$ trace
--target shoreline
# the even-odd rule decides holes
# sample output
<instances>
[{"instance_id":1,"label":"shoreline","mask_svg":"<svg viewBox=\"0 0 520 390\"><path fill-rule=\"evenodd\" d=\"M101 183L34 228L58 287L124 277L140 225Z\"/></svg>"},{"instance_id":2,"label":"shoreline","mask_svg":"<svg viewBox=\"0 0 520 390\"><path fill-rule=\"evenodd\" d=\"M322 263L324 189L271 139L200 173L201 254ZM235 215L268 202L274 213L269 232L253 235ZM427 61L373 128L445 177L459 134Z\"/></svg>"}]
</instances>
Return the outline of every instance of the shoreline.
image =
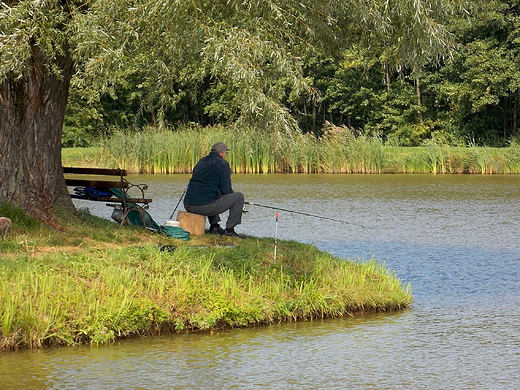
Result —
<instances>
[{"instance_id":1,"label":"shoreline","mask_svg":"<svg viewBox=\"0 0 520 390\"><path fill-rule=\"evenodd\" d=\"M321 318L331 318L366 313L409 309L412 300L411 287L402 283L384 266L373 259L363 263L337 258L310 245L292 241L277 241L278 255L274 260L272 239L251 237L240 240L205 234L185 242L133 227L116 228L117 224L94 216L78 213L73 221L67 221L60 232L49 230L40 225L32 226L22 219L13 223L13 236L0 241L0 273L1 285L0 350L6 351L24 348L42 348L88 344L105 344L130 337L244 327Z\"/></svg>"}]
</instances>

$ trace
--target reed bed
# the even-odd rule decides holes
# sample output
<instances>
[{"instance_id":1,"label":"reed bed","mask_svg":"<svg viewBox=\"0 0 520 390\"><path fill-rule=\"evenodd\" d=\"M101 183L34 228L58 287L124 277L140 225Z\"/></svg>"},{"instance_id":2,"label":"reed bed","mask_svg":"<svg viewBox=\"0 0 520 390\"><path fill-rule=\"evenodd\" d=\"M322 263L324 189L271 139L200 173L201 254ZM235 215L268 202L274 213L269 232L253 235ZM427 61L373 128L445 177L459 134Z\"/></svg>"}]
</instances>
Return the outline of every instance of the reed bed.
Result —
<instances>
[{"instance_id":1,"label":"reed bed","mask_svg":"<svg viewBox=\"0 0 520 390\"><path fill-rule=\"evenodd\" d=\"M199 159L207 154L212 144L218 141L226 143L233 151L227 156L234 173L363 173L370 174L393 173L472 174L495 174L520 173L520 145L512 143L508 148L468 147L452 147L428 141L424 146L410 148L385 145L380 138L356 133L344 127L329 126L321 137L301 133L257 132L250 129L229 129L221 127L203 128L184 128L173 131L165 130L146 129L140 132L117 132L90 153L81 155L77 149L63 151L64 161L74 161L76 165L125 168L131 173L190 173Z\"/></svg>"},{"instance_id":2,"label":"reed bed","mask_svg":"<svg viewBox=\"0 0 520 390\"><path fill-rule=\"evenodd\" d=\"M382 265L373 260L364 262L342 260L320 251L313 246L290 241L278 241L277 259L273 259L273 240L250 237L237 242L225 237L195 237L189 242L175 240L135 228L116 229L117 224L81 213L74 224L67 225L59 232L24 227L24 222L15 225L13 238L0 241L0 249L3 253L0 262L0 349L33 348L87 343L102 344L121 338L143 335L234 327L347 315L372 311L398 310L408 307L412 299L409 285L405 285Z\"/></svg>"}]
</instances>

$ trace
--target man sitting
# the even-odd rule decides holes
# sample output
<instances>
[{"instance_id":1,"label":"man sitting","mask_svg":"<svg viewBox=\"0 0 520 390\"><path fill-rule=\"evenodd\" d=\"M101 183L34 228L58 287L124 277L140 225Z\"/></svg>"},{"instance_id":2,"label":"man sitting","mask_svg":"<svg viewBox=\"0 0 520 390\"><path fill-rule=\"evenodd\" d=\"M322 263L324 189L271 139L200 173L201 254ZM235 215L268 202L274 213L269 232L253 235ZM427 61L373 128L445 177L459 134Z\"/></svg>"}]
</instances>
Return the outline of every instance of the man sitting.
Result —
<instances>
[{"instance_id":1,"label":"man sitting","mask_svg":"<svg viewBox=\"0 0 520 390\"><path fill-rule=\"evenodd\" d=\"M210 224L209 233L235 237L240 237L234 230L235 226L241 223L242 213L244 202L244 196L242 193L233 191L231 183L231 171L229 163L225 160L229 150L223 142L218 142L213 145L209 154L201 159L199 161L193 169L192 176L189 182L184 200L184 206L186 210L191 213L207 216ZM219 214L229 210L229 214L226 224L226 230L222 229L219 224L221 220Z\"/></svg>"}]
</instances>

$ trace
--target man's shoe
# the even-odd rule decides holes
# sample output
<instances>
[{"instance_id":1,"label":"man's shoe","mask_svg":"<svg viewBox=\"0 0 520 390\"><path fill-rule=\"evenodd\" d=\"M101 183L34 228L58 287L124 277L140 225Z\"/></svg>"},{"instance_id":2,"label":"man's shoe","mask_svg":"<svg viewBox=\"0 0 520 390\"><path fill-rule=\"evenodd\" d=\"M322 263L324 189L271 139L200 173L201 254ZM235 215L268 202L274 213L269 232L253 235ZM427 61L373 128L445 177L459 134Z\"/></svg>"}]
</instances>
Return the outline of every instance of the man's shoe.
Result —
<instances>
[{"instance_id":1,"label":"man's shoe","mask_svg":"<svg viewBox=\"0 0 520 390\"><path fill-rule=\"evenodd\" d=\"M212 234L220 235L224 235L225 233L224 229L223 229L218 225L211 225L209 229L209 233Z\"/></svg>"},{"instance_id":2,"label":"man's shoe","mask_svg":"<svg viewBox=\"0 0 520 390\"><path fill-rule=\"evenodd\" d=\"M237 234L232 228L231 230L225 229L224 232L224 236L231 237L241 238L241 239L245 238L244 236Z\"/></svg>"}]
</instances>

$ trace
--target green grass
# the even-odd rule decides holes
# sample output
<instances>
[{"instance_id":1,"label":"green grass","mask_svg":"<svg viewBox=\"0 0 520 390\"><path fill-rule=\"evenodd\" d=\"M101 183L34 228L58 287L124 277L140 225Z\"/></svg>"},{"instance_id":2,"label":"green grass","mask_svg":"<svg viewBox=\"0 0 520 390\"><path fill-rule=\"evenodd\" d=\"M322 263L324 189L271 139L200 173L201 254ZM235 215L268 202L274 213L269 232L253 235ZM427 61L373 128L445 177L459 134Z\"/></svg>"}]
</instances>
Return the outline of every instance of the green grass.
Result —
<instances>
[{"instance_id":1,"label":"green grass","mask_svg":"<svg viewBox=\"0 0 520 390\"><path fill-rule=\"evenodd\" d=\"M108 168L125 168L131 173L189 173L200 158L207 154L212 144L217 141L225 142L233 151L227 156L234 173L273 173L278 172L301 173L359 173L376 174L380 173L489 174L520 173L520 145L514 144L507 148L469 147L452 147L429 142L421 147L407 147L386 146L379 138L356 134L345 128L331 126L322 137L317 138L309 134L272 132L268 134L247 129L238 130L219 127L207 128L183 128L175 131L146 129L141 132L119 132L103 142L99 148L74 149L63 149L62 155L64 166L94 166Z\"/></svg>"},{"instance_id":2,"label":"green grass","mask_svg":"<svg viewBox=\"0 0 520 390\"><path fill-rule=\"evenodd\" d=\"M22 220L14 224L12 237L0 241L0 349L33 348L87 343L98 344L108 343L116 339L144 335L243 326L348 315L365 312L407 309L412 299L409 285L404 285L382 265L373 260L365 263L338 259L312 246L291 241L278 241L276 260L273 255L273 239L249 237L241 241L226 237L205 236L194 237L188 242L176 240L137 228L129 227L117 229L117 224L81 212L64 223L60 232Z\"/></svg>"}]
</instances>

